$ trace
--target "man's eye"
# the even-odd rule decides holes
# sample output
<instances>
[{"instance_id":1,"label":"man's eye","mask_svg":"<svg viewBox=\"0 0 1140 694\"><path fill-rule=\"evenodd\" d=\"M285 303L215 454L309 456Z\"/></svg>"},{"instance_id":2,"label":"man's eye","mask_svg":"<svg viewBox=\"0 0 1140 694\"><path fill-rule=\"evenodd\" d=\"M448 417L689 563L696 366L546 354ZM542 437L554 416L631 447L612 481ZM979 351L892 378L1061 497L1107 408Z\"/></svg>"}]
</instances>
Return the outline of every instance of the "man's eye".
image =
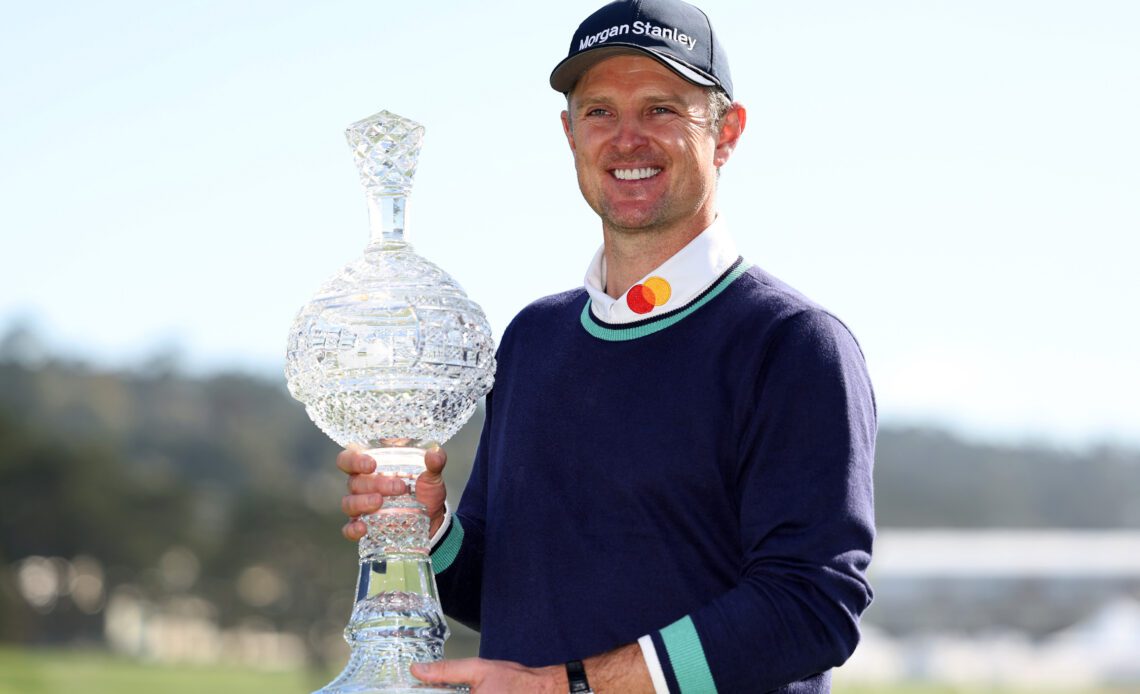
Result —
<instances>
[{"instance_id":1,"label":"man's eye","mask_svg":"<svg viewBox=\"0 0 1140 694\"><path fill-rule=\"evenodd\" d=\"M608 114L608 111L602 108L587 109L586 116L603 116Z\"/></svg>"},{"instance_id":2,"label":"man's eye","mask_svg":"<svg viewBox=\"0 0 1140 694\"><path fill-rule=\"evenodd\" d=\"M657 114L669 114L674 112L671 108L663 106L657 106L652 109L652 113Z\"/></svg>"}]
</instances>

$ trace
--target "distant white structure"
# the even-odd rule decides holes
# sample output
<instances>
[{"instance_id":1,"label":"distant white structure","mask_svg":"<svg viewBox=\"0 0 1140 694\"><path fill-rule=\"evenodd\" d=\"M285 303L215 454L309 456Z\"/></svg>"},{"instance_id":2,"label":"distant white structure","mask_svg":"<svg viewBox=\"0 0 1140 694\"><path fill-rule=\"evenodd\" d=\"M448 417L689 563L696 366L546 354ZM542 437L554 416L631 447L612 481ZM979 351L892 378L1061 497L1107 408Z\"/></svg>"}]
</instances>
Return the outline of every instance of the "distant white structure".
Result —
<instances>
[{"instance_id":1,"label":"distant white structure","mask_svg":"<svg viewBox=\"0 0 1140 694\"><path fill-rule=\"evenodd\" d=\"M878 538L870 573L877 600L865 618L864 639L851 660L836 673L837 681L881 682L920 680L962 684L1032 687L1039 691L1140 682L1140 531L886 530Z\"/></svg>"},{"instance_id":2,"label":"distant white structure","mask_svg":"<svg viewBox=\"0 0 1140 694\"><path fill-rule=\"evenodd\" d=\"M1046 656L1051 659L1080 660L1087 664L1091 659L1109 682L1140 682L1140 601L1124 598L1109 603L1091 617L1057 634L1046 642Z\"/></svg>"},{"instance_id":3,"label":"distant white structure","mask_svg":"<svg viewBox=\"0 0 1140 694\"><path fill-rule=\"evenodd\" d=\"M143 599L135 590L121 588L112 595L104 614L104 631L108 644L117 652L134 657L161 663L236 664L274 670L292 670L307 661L303 640L297 635L274 630L270 626L251 623L236 627L223 629L217 623L215 607L203 599L186 596L167 600L160 604Z\"/></svg>"},{"instance_id":4,"label":"distant white structure","mask_svg":"<svg viewBox=\"0 0 1140 694\"><path fill-rule=\"evenodd\" d=\"M1030 578L1140 578L1140 531L1114 530L989 530L969 531L940 529L922 530L891 529L881 532L876 541L871 577L961 577L968 578L999 577Z\"/></svg>"},{"instance_id":5,"label":"distant white structure","mask_svg":"<svg viewBox=\"0 0 1140 694\"><path fill-rule=\"evenodd\" d=\"M1128 598L1111 603L1088 619L1041 642L1034 642L1023 634L1012 632L995 632L967 637L959 634L928 634L905 638L894 638L873 627L864 630L864 639L849 662L836 673L836 681L859 682L935 681L952 684L1032 687L1037 691L1140 682L1140 602Z\"/></svg>"}]
</instances>

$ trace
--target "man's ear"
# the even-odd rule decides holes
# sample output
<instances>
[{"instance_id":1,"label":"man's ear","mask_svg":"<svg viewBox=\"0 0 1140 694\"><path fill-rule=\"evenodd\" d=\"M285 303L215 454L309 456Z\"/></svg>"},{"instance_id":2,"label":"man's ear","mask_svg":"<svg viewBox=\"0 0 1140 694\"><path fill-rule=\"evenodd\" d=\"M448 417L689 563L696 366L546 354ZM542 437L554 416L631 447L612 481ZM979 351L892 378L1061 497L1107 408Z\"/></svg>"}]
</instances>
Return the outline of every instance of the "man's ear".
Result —
<instances>
[{"instance_id":1,"label":"man's ear","mask_svg":"<svg viewBox=\"0 0 1140 694\"><path fill-rule=\"evenodd\" d=\"M724 118L718 133L717 142L714 158L714 164L718 169L728 161L745 128L747 118L746 109L737 102L733 102Z\"/></svg>"},{"instance_id":2,"label":"man's ear","mask_svg":"<svg viewBox=\"0 0 1140 694\"><path fill-rule=\"evenodd\" d=\"M571 150L573 153L575 150L575 146L570 119L568 111L564 110L561 114L561 119L565 135Z\"/></svg>"}]
</instances>

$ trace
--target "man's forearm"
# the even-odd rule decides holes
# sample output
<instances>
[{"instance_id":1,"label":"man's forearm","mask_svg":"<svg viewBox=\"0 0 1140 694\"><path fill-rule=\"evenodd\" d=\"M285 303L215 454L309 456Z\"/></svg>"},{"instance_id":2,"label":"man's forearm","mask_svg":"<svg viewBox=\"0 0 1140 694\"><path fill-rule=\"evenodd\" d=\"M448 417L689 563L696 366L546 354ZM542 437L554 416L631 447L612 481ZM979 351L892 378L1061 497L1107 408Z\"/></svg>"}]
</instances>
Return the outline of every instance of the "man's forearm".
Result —
<instances>
[{"instance_id":1,"label":"man's forearm","mask_svg":"<svg viewBox=\"0 0 1140 694\"><path fill-rule=\"evenodd\" d=\"M471 658L412 664L412 672L417 678L430 683L468 684L474 694L566 694L569 690L568 677L564 665L529 668L513 662ZM591 689L597 694L654 694L654 689L640 647L634 643L585 659L584 665Z\"/></svg>"},{"instance_id":2,"label":"man's forearm","mask_svg":"<svg viewBox=\"0 0 1140 694\"><path fill-rule=\"evenodd\" d=\"M654 694L654 689L642 650L636 642L584 660L585 671L591 687L596 694Z\"/></svg>"}]
</instances>

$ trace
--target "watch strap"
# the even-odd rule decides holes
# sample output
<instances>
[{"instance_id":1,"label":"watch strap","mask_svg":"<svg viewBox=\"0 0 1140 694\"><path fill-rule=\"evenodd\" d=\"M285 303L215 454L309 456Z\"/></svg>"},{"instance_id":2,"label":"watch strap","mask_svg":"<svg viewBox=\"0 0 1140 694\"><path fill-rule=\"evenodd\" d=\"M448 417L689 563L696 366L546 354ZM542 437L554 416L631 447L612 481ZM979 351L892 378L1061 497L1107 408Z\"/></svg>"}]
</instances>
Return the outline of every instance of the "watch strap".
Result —
<instances>
[{"instance_id":1,"label":"watch strap","mask_svg":"<svg viewBox=\"0 0 1140 694\"><path fill-rule=\"evenodd\" d=\"M570 694L593 694L587 679L584 666L581 660L573 660L566 663L566 668L569 685L569 690Z\"/></svg>"}]
</instances>

